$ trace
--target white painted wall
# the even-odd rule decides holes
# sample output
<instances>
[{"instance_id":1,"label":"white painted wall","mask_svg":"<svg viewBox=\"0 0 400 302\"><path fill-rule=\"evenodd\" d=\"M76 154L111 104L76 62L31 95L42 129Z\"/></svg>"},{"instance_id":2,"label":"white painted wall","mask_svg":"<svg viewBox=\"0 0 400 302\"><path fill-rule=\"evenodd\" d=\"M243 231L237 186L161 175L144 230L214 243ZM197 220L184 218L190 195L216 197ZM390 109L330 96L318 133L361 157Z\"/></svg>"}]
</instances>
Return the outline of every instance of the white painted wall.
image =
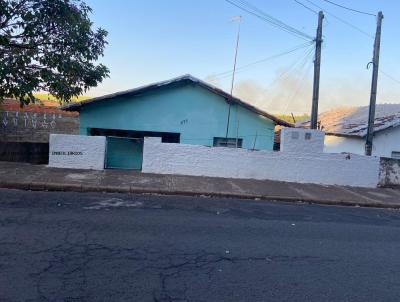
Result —
<instances>
[{"instance_id":1,"label":"white painted wall","mask_svg":"<svg viewBox=\"0 0 400 302\"><path fill-rule=\"evenodd\" d=\"M400 152L400 127L396 127L376 133L374 137L372 154L375 156L384 157L391 157L392 151L396 151ZM358 138L338 137L330 135L325 135L325 141L324 152L331 153L337 153L346 152L364 155L365 146L365 138Z\"/></svg>"},{"instance_id":2,"label":"white painted wall","mask_svg":"<svg viewBox=\"0 0 400 302\"><path fill-rule=\"evenodd\" d=\"M49 147L49 167L68 168L103 170L104 168L105 155L106 145L106 138L103 136L88 136L74 135L54 134L50 134Z\"/></svg>"},{"instance_id":3,"label":"white painted wall","mask_svg":"<svg viewBox=\"0 0 400 302\"><path fill-rule=\"evenodd\" d=\"M145 138L144 145L142 171L147 173L174 174L233 178L266 179L293 182L356 186L365 187L376 187L379 179L379 159L375 157L368 157L356 155L317 153L258 151L217 147L209 147L194 145L162 143L159 138Z\"/></svg>"},{"instance_id":4,"label":"white painted wall","mask_svg":"<svg viewBox=\"0 0 400 302\"><path fill-rule=\"evenodd\" d=\"M379 132L375 136L373 142L373 147L372 154L376 156L387 157L391 157L392 151L396 151L400 152L400 127L395 127L397 128L393 128Z\"/></svg>"},{"instance_id":5,"label":"white painted wall","mask_svg":"<svg viewBox=\"0 0 400 302\"><path fill-rule=\"evenodd\" d=\"M362 155L366 152L364 152L364 146L365 144L364 140L358 138L340 137L326 134L325 137L324 148L324 152L329 153L340 153L344 152L358 154Z\"/></svg>"},{"instance_id":6,"label":"white painted wall","mask_svg":"<svg viewBox=\"0 0 400 302\"><path fill-rule=\"evenodd\" d=\"M291 152L306 153L323 152L324 146L324 139L325 133L319 130L298 128L282 128L280 136L280 150L283 152Z\"/></svg>"}]
</instances>

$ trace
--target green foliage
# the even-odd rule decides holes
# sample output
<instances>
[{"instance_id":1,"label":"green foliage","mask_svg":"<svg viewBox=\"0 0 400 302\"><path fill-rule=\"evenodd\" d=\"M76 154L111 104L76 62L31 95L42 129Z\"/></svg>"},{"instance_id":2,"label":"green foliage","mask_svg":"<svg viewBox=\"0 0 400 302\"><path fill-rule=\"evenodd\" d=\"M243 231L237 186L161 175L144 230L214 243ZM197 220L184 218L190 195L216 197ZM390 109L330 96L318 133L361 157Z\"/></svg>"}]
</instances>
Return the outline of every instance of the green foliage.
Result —
<instances>
[{"instance_id":1,"label":"green foliage","mask_svg":"<svg viewBox=\"0 0 400 302\"><path fill-rule=\"evenodd\" d=\"M293 124L294 123L292 115L282 114L277 114L275 116L285 121ZM295 115L294 118L296 122L300 122L305 121L310 119L310 116L308 114L304 113L303 115Z\"/></svg>"},{"instance_id":2,"label":"green foliage","mask_svg":"<svg viewBox=\"0 0 400 302\"><path fill-rule=\"evenodd\" d=\"M81 0L0 0L0 101L6 97L18 98L23 105L36 100L33 92L46 91L62 102L68 102L85 92L91 87L97 86L109 73L107 66L95 63L103 54L106 41L107 32L101 28L93 30L89 15L92 9Z\"/></svg>"}]
</instances>

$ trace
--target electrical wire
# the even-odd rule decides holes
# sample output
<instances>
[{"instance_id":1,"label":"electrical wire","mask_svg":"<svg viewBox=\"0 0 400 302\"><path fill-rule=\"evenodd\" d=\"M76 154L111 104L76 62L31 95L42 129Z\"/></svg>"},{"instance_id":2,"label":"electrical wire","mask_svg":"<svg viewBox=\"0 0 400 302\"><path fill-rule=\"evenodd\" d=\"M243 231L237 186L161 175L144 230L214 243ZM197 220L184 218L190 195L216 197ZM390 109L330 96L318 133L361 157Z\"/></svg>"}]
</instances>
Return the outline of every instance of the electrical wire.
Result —
<instances>
[{"instance_id":1,"label":"electrical wire","mask_svg":"<svg viewBox=\"0 0 400 302\"><path fill-rule=\"evenodd\" d=\"M324 11L329 15L333 17L343 23L347 25L361 33L367 36L372 39L375 39L375 37L361 29L354 25L346 21L327 11L323 8L319 6L310 0L304 0L316 7ZM388 78L397 83L400 84L400 80L399 80L395 78L389 74L380 69L379 68L379 72ZM327 2L331 2L333 1L322 0ZM375 15L374 15L372 16L377 16Z\"/></svg>"},{"instance_id":2,"label":"electrical wire","mask_svg":"<svg viewBox=\"0 0 400 302\"><path fill-rule=\"evenodd\" d=\"M379 72L388 78L397 83L400 84L400 80L397 79L385 72L379 68Z\"/></svg>"},{"instance_id":3,"label":"electrical wire","mask_svg":"<svg viewBox=\"0 0 400 302\"><path fill-rule=\"evenodd\" d=\"M298 50L308 47L313 44L315 43L313 42L308 42L303 44L302 44L287 50L287 51L282 52L262 59L243 65L236 68L236 73L244 71L248 69L248 68L258 64L263 63L282 56L295 52ZM213 77L220 78L222 79L226 77L231 76L232 70L228 70L224 72L223 72L213 75Z\"/></svg>"},{"instance_id":4,"label":"electrical wire","mask_svg":"<svg viewBox=\"0 0 400 302\"><path fill-rule=\"evenodd\" d=\"M318 15L318 12L307 6L303 3L297 0L294 0L296 3L302 6L306 9L312 12L317 15Z\"/></svg>"},{"instance_id":5,"label":"electrical wire","mask_svg":"<svg viewBox=\"0 0 400 302\"><path fill-rule=\"evenodd\" d=\"M306 1L312 5L322 10L327 14L336 19L344 24L365 35L372 39L374 39L374 37L370 34L362 29L339 17L331 13L325 9L311 1L312 0L304 0Z\"/></svg>"},{"instance_id":6,"label":"electrical wire","mask_svg":"<svg viewBox=\"0 0 400 302\"><path fill-rule=\"evenodd\" d=\"M319 11L318 13L317 11L313 9L301 2L297 0L295 0L293 1L300 5L304 8L308 10L317 15L319 15ZM325 21L326 25L325 25L326 27L330 25L330 23L328 19L328 18L325 17ZM322 37L325 38L324 34Z\"/></svg>"},{"instance_id":7,"label":"electrical wire","mask_svg":"<svg viewBox=\"0 0 400 302\"><path fill-rule=\"evenodd\" d=\"M341 5L329 0L321 0L331 4L341 8L344 9L361 14L372 16L376 17L376 15L371 13L366 12L354 9Z\"/></svg>"},{"instance_id":8,"label":"electrical wire","mask_svg":"<svg viewBox=\"0 0 400 302\"><path fill-rule=\"evenodd\" d=\"M273 26L282 30L299 38L300 38L312 41L313 37L292 27L281 21L267 14L260 9L255 6L244 0L225 0L225 1L238 8L268 23Z\"/></svg>"},{"instance_id":9,"label":"electrical wire","mask_svg":"<svg viewBox=\"0 0 400 302\"><path fill-rule=\"evenodd\" d=\"M310 0L303 0L322 10L326 13L331 16L350 27L367 36L372 39L376 39L372 35L368 33L356 26L346 21L327 11L323 8L319 6ZM397 83L400 84L400 80L399 80L395 78L389 74L380 69L379 68L379 72L388 78ZM331 2L333 1L322 0L327 2ZM376 15L371 14L371 15L376 16Z\"/></svg>"},{"instance_id":10,"label":"electrical wire","mask_svg":"<svg viewBox=\"0 0 400 302\"><path fill-rule=\"evenodd\" d=\"M269 86L272 87L279 81L284 79L288 77L288 75L296 70L300 70L299 66L304 66L305 62L307 62L307 59L310 55L314 49L313 47L310 47L303 55L295 60L290 66L287 70L282 73L277 77L275 79ZM269 101L265 106L265 108L266 108L270 107L273 100L271 97Z\"/></svg>"},{"instance_id":11,"label":"electrical wire","mask_svg":"<svg viewBox=\"0 0 400 302\"><path fill-rule=\"evenodd\" d=\"M312 61L313 54L313 50L312 48L307 51L305 55L300 62L299 66L296 70L296 74L295 79L296 83L293 92L290 97L287 98L287 101L285 106L284 113L289 105L297 95L300 89L300 87L305 78L308 73L310 65ZM272 101L270 101L269 104L270 105Z\"/></svg>"},{"instance_id":12,"label":"electrical wire","mask_svg":"<svg viewBox=\"0 0 400 302\"><path fill-rule=\"evenodd\" d=\"M305 33L300 31L289 25L267 14L259 8L245 0L237 0L241 3L257 13L266 18L273 21L271 22L274 24L278 24L278 26L282 26L283 28L293 32L295 34L303 35L304 37L308 39L313 40L313 37L312 37Z\"/></svg>"},{"instance_id":13,"label":"electrical wire","mask_svg":"<svg viewBox=\"0 0 400 302\"><path fill-rule=\"evenodd\" d=\"M229 0L224 0L227 2L248 13L264 21L277 28L279 28L282 30L299 38L302 38L308 40L312 37L304 36L302 33L300 34L296 32L286 28L278 23L272 21L257 13L249 9L239 5Z\"/></svg>"},{"instance_id":14,"label":"electrical wire","mask_svg":"<svg viewBox=\"0 0 400 302\"><path fill-rule=\"evenodd\" d=\"M298 94L304 87L302 85L305 79L309 74L310 69L312 65L312 58L310 61L310 54L306 59L306 64L304 64L304 71L303 75L299 78L298 84L292 95L288 100L288 101L284 109L283 108L283 112L286 112L290 104L293 103L294 99L296 98Z\"/></svg>"}]
</instances>

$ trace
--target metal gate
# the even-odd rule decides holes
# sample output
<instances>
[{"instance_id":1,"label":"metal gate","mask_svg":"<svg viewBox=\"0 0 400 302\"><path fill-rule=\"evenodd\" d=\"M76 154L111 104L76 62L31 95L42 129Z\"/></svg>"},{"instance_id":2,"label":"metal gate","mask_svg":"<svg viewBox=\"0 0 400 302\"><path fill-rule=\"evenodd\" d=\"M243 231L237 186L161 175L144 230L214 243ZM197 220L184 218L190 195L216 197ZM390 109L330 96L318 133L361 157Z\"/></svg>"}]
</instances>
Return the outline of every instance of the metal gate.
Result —
<instances>
[{"instance_id":1,"label":"metal gate","mask_svg":"<svg viewBox=\"0 0 400 302\"><path fill-rule=\"evenodd\" d=\"M107 136L107 149L106 164L106 168L113 169L126 169L141 170L142 166L143 152L143 138L135 138L119 137Z\"/></svg>"}]
</instances>

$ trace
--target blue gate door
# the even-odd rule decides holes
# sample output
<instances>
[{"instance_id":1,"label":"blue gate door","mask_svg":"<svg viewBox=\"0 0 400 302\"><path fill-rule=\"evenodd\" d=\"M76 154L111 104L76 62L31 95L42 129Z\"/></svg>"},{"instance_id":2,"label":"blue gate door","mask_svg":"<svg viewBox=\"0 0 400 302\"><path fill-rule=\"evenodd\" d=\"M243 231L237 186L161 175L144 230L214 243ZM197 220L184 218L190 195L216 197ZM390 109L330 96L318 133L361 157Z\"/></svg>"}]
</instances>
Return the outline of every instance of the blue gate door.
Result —
<instances>
[{"instance_id":1,"label":"blue gate door","mask_svg":"<svg viewBox=\"0 0 400 302\"><path fill-rule=\"evenodd\" d=\"M142 166L143 150L143 139L138 139L119 137L107 137L107 149L106 168L128 169L141 170Z\"/></svg>"}]
</instances>

